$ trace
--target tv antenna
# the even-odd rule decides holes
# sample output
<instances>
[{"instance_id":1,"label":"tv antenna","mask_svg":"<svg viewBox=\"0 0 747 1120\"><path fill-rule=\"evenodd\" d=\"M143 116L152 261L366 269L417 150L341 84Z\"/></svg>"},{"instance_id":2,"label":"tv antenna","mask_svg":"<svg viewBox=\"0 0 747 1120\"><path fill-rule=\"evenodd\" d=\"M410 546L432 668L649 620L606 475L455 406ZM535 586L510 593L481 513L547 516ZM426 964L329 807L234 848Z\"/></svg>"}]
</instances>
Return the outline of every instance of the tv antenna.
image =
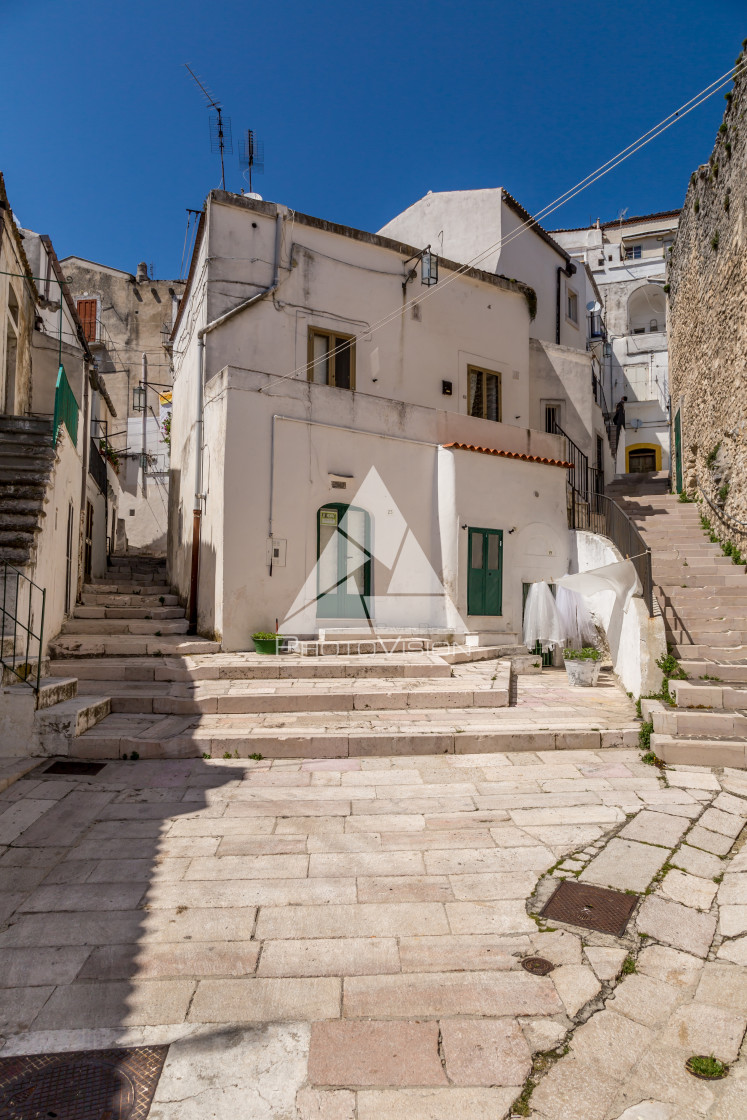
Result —
<instances>
[{"instance_id":1,"label":"tv antenna","mask_svg":"<svg viewBox=\"0 0 747 1120\"><path fill-rule=\"evenodd\" d=\"M192 70L189 65L185 63L185 67L204 96L208 107L211 113L210 124L211 152L220 154L221 166L221 189L225 191L225 172L224 153L233 154L233 148L231 118L223 116L222 106L204 84Z\"/></svg>"},{"instance_id":2,"label":"tv antenna","mask_svg":"<svg viewBox=\"0 0 747 1120\"><path fill-rule=\"evenodd\" d=\"M249 192L252 193L252 173L262 173L264 169L264 143L258 140L252 128L245 131L245 138L241 141L239 159L240 166L245 169L244 176L248 175Z\"/></svg>"}]
</instances>

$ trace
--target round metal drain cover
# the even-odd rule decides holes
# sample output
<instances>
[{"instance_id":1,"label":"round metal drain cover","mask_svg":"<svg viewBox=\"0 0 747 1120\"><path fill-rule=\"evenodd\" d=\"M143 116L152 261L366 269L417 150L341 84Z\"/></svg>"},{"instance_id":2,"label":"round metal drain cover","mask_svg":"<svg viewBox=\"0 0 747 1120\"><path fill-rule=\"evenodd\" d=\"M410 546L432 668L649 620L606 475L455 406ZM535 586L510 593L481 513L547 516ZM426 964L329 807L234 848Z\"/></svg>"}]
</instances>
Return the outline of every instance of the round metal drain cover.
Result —
<instances>
[{"instance_id":1,"label":"round metal drain cover","mask_svg":"<svg viewBox=\"0 0 747 1120\"><path fill-rule=\"evenodd\" d=\"M526 958L521 961L522 967L527 971L536 975L546 975L554 969L554 964L550 961L541 957L536 956Z\"/></svg>"},{"instance_id":2,"label":"round metal drain cover","mask_svg":"<svg viewBox=\"0 0 747 1120\"><path fill-rule=\"evenodd\" d=\"M73 1052L0 1059L0 1117L10 1120L145 1120L166 1055L167 1046L104 1051Z\"/></svg>"}]
</instances>

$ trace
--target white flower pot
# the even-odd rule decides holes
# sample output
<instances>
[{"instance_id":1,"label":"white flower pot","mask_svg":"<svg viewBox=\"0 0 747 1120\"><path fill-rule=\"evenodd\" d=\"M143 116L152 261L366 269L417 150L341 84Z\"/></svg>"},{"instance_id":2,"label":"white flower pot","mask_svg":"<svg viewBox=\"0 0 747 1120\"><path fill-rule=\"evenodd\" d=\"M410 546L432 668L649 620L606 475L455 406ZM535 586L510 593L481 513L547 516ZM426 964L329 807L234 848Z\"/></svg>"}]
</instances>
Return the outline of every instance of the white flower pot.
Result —
<instances>
[{"instance_id":1,"label":"white flower pot","mask_svg":"<svg viewBox=\"0 0 747 1120\"><path fill-rule=\"evenodd\" d=\"M564 661L568 679L570 686L593 686L597 684L601 666L601 660L585 659L581 660L573 659Z\"/></svg>"}]
</instances>

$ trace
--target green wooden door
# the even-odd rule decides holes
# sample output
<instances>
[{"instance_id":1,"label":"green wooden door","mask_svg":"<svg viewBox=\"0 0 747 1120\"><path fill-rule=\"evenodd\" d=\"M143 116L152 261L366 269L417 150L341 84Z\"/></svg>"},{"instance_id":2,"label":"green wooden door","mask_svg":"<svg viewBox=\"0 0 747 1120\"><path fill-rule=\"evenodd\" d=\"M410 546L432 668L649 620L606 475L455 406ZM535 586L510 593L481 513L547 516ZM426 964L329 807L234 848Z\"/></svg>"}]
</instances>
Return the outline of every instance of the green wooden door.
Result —
<instances>
[{"instance_id":1,"label":"green wooden door","mask_svg":"<svg viewBox=\"0 0 747 1120\"><path fill-rule=\"evenodd\" d=\"M675 450L675 488L677 493L682 492L682 478L681 415L680 411L678 408L674 422Z\"/></svg>"},{"instance_id":2,"label":"green wooden door","mask_svg":"<svg viewBox=\"0 0 747 1120\"><path fill-rule=\"evenodd\" d=\"M468 547L468 615L502 615L502 560L503 532L499 530L476 528L468 529L469 536Z\"/></svg>"},{"instance_id":3,"label":"green wooden door","mask_svg":"<svg viewBox=\"0 0 747 1120\"><path fill-rule=\"evenodd\" d=\"M369 618L371 586L370 517L363 509L339 504L330 504L319 509L317 516L317 618Z\"/></svg>"}]
</instances>

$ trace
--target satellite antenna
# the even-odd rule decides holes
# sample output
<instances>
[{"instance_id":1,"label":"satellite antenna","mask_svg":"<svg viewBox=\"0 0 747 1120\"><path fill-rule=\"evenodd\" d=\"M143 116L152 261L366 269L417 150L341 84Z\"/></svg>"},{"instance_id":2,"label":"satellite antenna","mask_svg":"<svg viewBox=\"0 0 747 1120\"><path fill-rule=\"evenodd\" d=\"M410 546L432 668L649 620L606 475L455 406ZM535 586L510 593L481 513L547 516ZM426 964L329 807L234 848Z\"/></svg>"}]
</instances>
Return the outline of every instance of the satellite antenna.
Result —
<instances>
[{"instance_id":1,"label":"satellite antenna","mask_svg":"<svg viewBox=\"0 0 747 1120\"><path fill-rule=\"evenodd\" d=\"M252 193L252 174L264 172L264 143L258 140L252 128L245 131L245 138L241 141L239 159L240 166L245 169L244 175L248 177L249 192Z\"/></svg>"},{"instance_id":2,"label":"satellite antenna","mask_svg":"<svg viewBox=\"0 0 747 1120\"><path fill-rule=\"evenodd\" d=\"M221 105L208 89L185 62L185 67L202 93L206 100L207 106L211 113L210 126L211 152L220 154L221 166L221 189L225 190L225 176L224 153L233 154L233 147L231 121L230 117L224 118Z\"/></svg>"}]
</instances>

